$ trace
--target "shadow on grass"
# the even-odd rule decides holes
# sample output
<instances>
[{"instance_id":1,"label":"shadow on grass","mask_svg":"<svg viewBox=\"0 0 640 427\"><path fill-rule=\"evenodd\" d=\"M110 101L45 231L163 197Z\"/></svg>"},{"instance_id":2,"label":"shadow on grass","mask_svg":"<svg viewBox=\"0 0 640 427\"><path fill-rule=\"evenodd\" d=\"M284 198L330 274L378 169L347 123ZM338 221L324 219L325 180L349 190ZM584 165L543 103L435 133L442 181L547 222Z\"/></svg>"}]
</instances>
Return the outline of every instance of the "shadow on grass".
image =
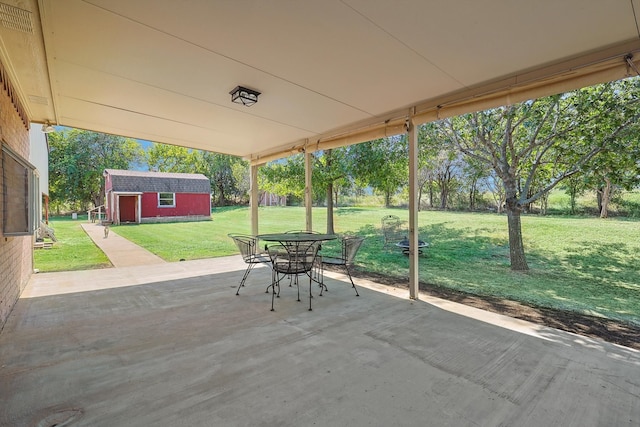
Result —
<instances>
[{"instance_id":1,"label":"shadow on grass","mask_svg":"<svg viewBox=\"0 0 640 427\"><path fill-rule=\"evenodd\" d=\"M469 228L449 228L446 222L420 227L419 236L431 244L420 257L420 280L424 285L462 292L461 299L471 295L494 298L495 312L506 308L501 304L511 304L502 299L518 301L532 306L566 310L640 324L640 286L637 279L637 272L640 268L640 259L634 255L630 246L622 244L594 243L576 247L567 255L556 255L529 249L527 255L531 269L527 272L515 272L510 269L508 240L481 235L483 231L490 233L492 229L480 230ZM405 283L408 276L409 261L407 256L395 247L385 247L380 229L372 225L364 225L356 233L366 238L357 256L358 273L389 277L388 283Z\"/></svg>"},{"instance_id":2,"label":"shadow on grass","mask_svg":"<svg viewBox=\"0 0 640 427\"><path fill-rule=\"evenodd\" d=\"M508 241L479 235L476 230L448 228L445 222L420 228L420 237L432 245L420 257L420 289L430 295L583 335L600 338L640 350L638 335L640 328L640 288L636 273L640 268L640 261L628 245L598 243L577 247L565 257L551 255L530 249L527 254L532 270L523 274L510 270ZM366 239L357 257L356 276L392 286L406 288L408 284L408 258L395 248L385 248L380 229L371 225L364 225L356 233Z\"/></svg>"}]
</instances>

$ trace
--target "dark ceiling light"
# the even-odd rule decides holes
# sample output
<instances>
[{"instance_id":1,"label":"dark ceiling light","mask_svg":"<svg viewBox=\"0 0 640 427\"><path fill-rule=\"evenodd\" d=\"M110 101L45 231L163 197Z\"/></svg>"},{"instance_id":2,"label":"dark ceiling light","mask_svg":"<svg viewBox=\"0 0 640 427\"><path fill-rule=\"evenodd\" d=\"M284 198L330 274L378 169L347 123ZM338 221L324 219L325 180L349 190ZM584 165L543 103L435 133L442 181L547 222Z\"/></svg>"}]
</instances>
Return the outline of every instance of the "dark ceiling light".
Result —
<instances>
[{"instance_id":1,"label":"dark ceiling light","mask_svg":"<svg viewBox=\"0 0 640 427\"><path fill-rule=\"evenodd\" d=\"M230 92L232 102L244 105L248 107L253 105L253 104L257 103L260 92L255 91L241 86L238 86Z\"/></svg>"}]
</instances>

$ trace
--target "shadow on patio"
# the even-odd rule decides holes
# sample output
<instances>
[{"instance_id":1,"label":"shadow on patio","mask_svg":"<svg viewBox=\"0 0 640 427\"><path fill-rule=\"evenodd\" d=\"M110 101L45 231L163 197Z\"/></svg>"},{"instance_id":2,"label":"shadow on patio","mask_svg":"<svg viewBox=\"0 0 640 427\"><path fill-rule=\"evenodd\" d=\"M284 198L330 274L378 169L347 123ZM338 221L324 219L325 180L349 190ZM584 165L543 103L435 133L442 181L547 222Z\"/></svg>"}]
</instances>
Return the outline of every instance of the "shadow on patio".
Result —
<instances>
[{"instance_id":1,"label":"shadow on patio","mask_svg":"<svg viewBox=\"0 0 640 427\"><path fill-rule=\"evenodd\" d=\"M409 301L405 290L359 281L361 296L356 298L349 284L328 277L329 293L314 299L314 311L308 312L306 302L296 303L295 290L284 286L274 312L270 312L270 296L264 293L271 276L267 267L255 268L238 297L234 291L245 267L239 256L224 258L86 272L35 274L0 334L0 425L62 425L66 416L72 426L165 426L186 425L245 426L486 425L548 426L553 425L636 425L640 420L639 352L439 300Z\"/></svg>"}]
</instances>

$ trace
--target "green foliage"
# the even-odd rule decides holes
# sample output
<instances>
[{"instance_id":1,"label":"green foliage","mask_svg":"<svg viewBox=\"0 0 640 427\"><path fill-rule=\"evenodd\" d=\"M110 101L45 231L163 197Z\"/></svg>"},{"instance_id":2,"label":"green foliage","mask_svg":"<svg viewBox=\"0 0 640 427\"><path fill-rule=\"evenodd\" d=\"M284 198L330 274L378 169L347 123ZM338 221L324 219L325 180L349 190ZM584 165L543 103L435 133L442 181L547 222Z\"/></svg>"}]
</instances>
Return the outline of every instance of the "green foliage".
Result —
<instances>
[{"instance_id":1,"label":"green foliage","mask_svg":"<svg viewBox=\"0 0 640 427\"><path fill-rule=\"evenodd\" d=\"M281 160L270 162L259 168L259 188L280 196L293 196L299 198L303 198L304 194L305 181L304 158L304 154L298 154Z\"/></svg>"},{"instance_id":2,"label":"green foliage","mask_svg":"<svg viewBox=\"0 0 640 427\"><path fill-rule=\"evenodd\" d=\"M189 148L165 144L155 143L146 151L146 160L149 170L160 172L185 173L195 173L197 162L197 153Z\"/></svg>"},{"instance_id":3,"label":"green foliage","mask_svg":"<svg viewBox=\"0 0 640 427\"><path fill-rule=\"evenodd\" d=\"M230 203L232 198L236 201L247 200L246 196L249 190L249 183L248 179L249 167L248 162L237 157L204 151L196 151L196 171L210 178L213 196L219 206L224 206Z\"/></svg>"},{"instance_id":4,"label":"green foliage","mask_svg":"<svg viewBox=\"0 0 640 427\"><path fill-rule=\"evenodd\" d=\"M408 148L406 136L402 136L385 138L359 144L349 147L349 151L351 158L351 168L355 181L362 186L370 186L376 191L384 195L386 208L391 206L391 197L407 185L408 169Z\"/></svg>"},{"instance_id":5,"label":"green foliage","mask_svg":"<svg viewBox=\"0 0 640 427\"><path fill-rule=\"evenodd\" d=\"M231 203L247 200L247 193L249 189L248 176L248 163L238 157L199 150L194 150L183 147L154 143L146 153L146 161L150 170L161 172L186 173L201 173L209 178L212 190L212 195L218 206L224 206Z\"/></svg>"},{"instance_id":6,"label":"green foliage","mask_svg":"<svg viewBox=\"0 0 640 427\"><path fill-rule=\"evenodd\" d=\"M139 161L142 155L142 151L136 141L127 138L74 129L49 134L49 179L51 203L54 207L69 204L75 209L85 210L90 204L97 206L102 204L104 199L103 170L109 168L118 169L127 169L133 164Z\"/></svg>"},{"instance_id":7,"label":"green foliage","mask_svg":"<svg viewBox=\"0 0 640 427\"><path fill-rule=\"evenodd\" d=\"M596 86L563 94L465 115L443 121L438 128L444 142L454 146L466 156L492 169L504 187L506 209L509 215L511 261L513 270L524 270L528 268L525 257L519 218L520 213L527 210L530 204L540 199L545 199L550 191L565 179L587 170L594 171L602 170L608 185L614 174L623 183L622 175L628 175L627 184L632 185L632 178L638 178L636 159L621 149L637 146L631 143L638 131L640 80L634 79ZM569 188L574 200L580 190L579 180L569 182ZM627 162L615 160L626 154ZM603 196L608 199L610 190Z\"/></svg>"}]
</instances>

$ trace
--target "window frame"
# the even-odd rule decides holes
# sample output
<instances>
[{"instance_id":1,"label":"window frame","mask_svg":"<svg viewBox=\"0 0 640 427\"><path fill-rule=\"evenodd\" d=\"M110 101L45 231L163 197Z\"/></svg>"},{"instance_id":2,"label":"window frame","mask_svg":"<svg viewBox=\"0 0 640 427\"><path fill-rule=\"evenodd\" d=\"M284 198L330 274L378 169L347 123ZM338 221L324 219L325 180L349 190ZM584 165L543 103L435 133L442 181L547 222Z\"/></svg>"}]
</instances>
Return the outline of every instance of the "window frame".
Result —
<instances>
[{"instance_id":1,"label":"window frame","mask_svg":"<svg viewBox=\"0 0 640 427\"><path fill-rule=\"evenodd\" d=\"M157 195L158 208L175 208L176 206L176 193L166 192L158 192ZM171 195L171 204L163 204L162 202L163 200L167 201L169 197L162 197L162 195Z\"/></svg>"},{"instance_id":2,"label":"window frame","mask_svg":"<svg viewBox=\"0 0 640 427\"><path fill-rule=\"evenodd\" d=\"M2 226L2 235L7 237L14 236L22 236L33 235L35 230L35 222L36 210L35 195L37 180L37 169L30 163L17 153L10 148L4 141L0 141L1 151L0 149L2 168L2 188L3 200L2 207L3 211ZM16 191L16 187L8 188L8 181L20 181L25 179ZM24 170L20 175L16 174L10 175L12 167L14 170L16 165ZM20 203L16 203L16 196Z\"/></svg>"}]
</instances>

